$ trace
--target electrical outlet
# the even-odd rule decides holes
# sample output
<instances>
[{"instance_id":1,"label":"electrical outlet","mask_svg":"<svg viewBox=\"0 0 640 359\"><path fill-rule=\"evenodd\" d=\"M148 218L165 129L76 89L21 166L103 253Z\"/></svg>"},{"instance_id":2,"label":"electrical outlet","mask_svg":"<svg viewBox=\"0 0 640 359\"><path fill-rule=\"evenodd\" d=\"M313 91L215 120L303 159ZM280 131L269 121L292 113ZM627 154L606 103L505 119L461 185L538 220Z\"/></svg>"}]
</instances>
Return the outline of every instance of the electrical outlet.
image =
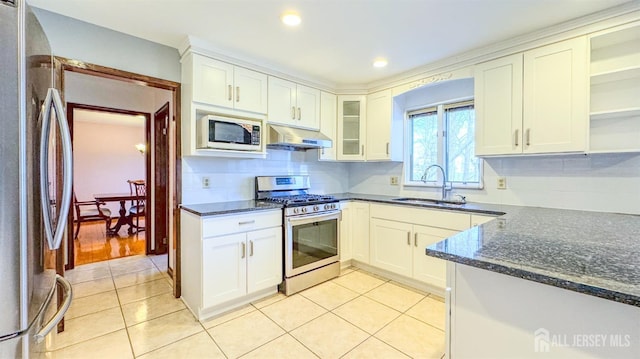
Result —
<instances>
[{"instance_id":1,"label":"electrical outlet","mask_svg":"<svg viewBox=\"0 0 640 359\"><path fill-rule=\"evenodd\" d=\"M210 178L205 176L206 177L202 177L202 188L205 189L211 188L210 187Z\"/></svg>"},{"instance_id":2,"label":"electrical outlet","mask_svg":"<svg viewBox=\"0 0 640 359\"><path fill-rule=\"evenodd\" d=\"M390 179L390 184L393 185L398 185L399 183L399 177L397 176L391 176Z\"/></svg>"},{"instance_id":3,"label":"electrical outlet","mask_svg":"<svg viewBox=\"0 0 640 359\"><path fill-rule=\"evenodd\" d=\"M498 177L497 182L497 189L506 189L507 187L506 177Z\"/></svg>"}]
</instances>

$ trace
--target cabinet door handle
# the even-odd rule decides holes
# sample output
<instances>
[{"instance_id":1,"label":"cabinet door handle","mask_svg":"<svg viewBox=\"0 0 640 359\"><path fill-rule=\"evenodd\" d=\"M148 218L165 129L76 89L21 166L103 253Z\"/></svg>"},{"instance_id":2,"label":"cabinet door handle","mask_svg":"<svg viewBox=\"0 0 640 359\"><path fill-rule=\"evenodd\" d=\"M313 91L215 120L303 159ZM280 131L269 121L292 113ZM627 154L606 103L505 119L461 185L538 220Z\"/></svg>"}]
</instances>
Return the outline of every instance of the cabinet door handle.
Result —
<instances>
[{"instance_id":1,"label":"cabinet door handle","mask_svg":"<svg viewBox=\"0 0 640 359\"><path fill-rule=\"evenodd\" d=\"M407 243L410 247L411 243L411 233L409 232L407 232Z\"/></svg>"},{"instance_id":2,"label":"cabinet door handle","mask_svg":"<svg viewBox=\"0 0 640 359\"><path fill-rule=\"evenodd\" d=\"M251 220L247 221L244 221L238 222L238 225L242 225L251 224L255 223L255 220Z\"/></svg>"},{"instance_id":3,"label":"cabinet door handle","mask_svg":"<svg viewBox=\"0 0 640 359\"><path fill-rule=\"evenodd\" d=\"M527 129L526 132L526 146L530 146L530 129Z\"/></svg>"},{"instance_id":4,"label":"cabinet door handle","mask_svg":"<svg viewBox=\"0 0 640 359\"><path fill-rule=\"evenodd\" d=\"M232 101L232 85L228 85L228 101Z\"/></svg>"},{"instance_id":5,"label":"cabinet door handle","mask_svg":"<svg viewBox=\"0 0 640 359\"><path fill-rule=\"evenodd\" d=\"M296 118L296 110L295 106L292 106L291 111L291 117L294 121Z\"/></svg>"},{"instance_id":6,"label":"cabinet door handle","mask_svg":"<svg viewBox=\"0 0 640 359\"><path fill-rule=\"evenodd\" d=\"M322 155L326 154L325 153L325 148L323 147L321 151Z\"/></svg>"},{"instance_id":7,"label":"cabinet door handle","mask_svg":"<svg viewBox=\"0 0 640 359\"><path fill-rule=\"evenodd\" d=\"M298 114L298 120L301 120L301 108L299 107L297 108Z\"/></svg>"},{"instance_id":8,"label":"cabinet door handle","mask_svg":"<svg viewBox=\"0 0 640 359\"><path fill-rule=\"evenodd\" d=\"M389 155L389 145L390 145L388 141L386 144L386 154Z\"/></svg>"},{"instance_id":9,"label":"cabinet door handle","mask_svg":"<svg viewBox=\"0 0 640 359\"><path fill-rule=\"evenodd\" d=\"M242 251L241 255L241 258L245 258L246 254L246 245L243 241L243 243L241 243L241 248L242 246L241 253Z\"/></svg>"},{"instance_id":10,"label":"cabinet door handle","mask_svg":"<svg viewBox=\"0 0 640 359\"><path fill-rule=\"evenodd\" d=\"M240 98L240 89L238 85L236 88L236 102L239 102Z\"/></svg>"},{"instance_id":11,"label":"cabinet door handle","mask_svg":"<svg viewBox=\"0 0 640 359\"><path fill-rule=\"evenodd\" d=\"M254 242L252 241L248 242L250 243L249 256L253 256L254 254Z\"/></svg>"},{"instance_id":12,"label":"cabinet door handle","mask_svg":"<svg viewBox=\"0 0 640 359\"><path fill-rule=\"evenodd\" d=\"M365 150L364 145L361 146L362 152L362 156L364 156L365 152Z\"/></svg>"},{"instance_id":13,"label":"cabinet door handle","mask_svg":"<svg viewBox=\"0 0 640 359\"><path fill-rule=\"evenodd\" d=\"M515 130L514 141L515 147L518 147L519 145L519 129L517 129Z\"/></svg>"},{"instance_id":14,"label":"cabinet door handle","mask_svg":"<svg viewBox=\"0 0 640 359\"><path fill-rule=\"evenodd\" d=\"M417 247L418 247L418 242L417 244L418 238L418 233L415 233L414 236L414 246Z\"/></svg>"}]
</instances>

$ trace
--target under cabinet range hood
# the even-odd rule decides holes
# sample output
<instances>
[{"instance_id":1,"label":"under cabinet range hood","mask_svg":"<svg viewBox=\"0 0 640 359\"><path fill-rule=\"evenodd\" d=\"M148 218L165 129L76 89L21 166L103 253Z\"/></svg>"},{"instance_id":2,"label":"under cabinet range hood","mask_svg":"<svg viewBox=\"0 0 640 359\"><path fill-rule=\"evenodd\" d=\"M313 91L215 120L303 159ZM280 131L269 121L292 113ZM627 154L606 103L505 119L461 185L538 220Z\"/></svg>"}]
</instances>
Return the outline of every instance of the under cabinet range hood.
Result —
<instances>
[{"instance_id":1,"label":"under cabinet range hood","mask_svg":"<svg viewBox=\"0 0 640 359\"><path fill-rule=\"evenodd\" d=\"M298 150L302 151L310 149L315 149L328 147L332 147L332 140L318 131L300 129L274 125L269 125L267 148L291 150Z\"/></svg>"}]
</instances>

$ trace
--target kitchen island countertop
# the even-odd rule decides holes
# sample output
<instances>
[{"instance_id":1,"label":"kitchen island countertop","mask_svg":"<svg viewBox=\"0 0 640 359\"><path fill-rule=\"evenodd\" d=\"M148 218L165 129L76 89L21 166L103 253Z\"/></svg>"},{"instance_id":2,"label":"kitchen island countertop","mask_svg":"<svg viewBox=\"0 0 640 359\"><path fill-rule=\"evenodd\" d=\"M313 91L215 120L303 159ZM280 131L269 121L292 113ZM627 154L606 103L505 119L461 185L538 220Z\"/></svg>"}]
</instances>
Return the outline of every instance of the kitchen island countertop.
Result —
<instances>
[{"instance_id":1,"label":"kitchen island countertop","mask_svg":"<svg viewBox=\"0 0 640 359\"><path fill-rule=\"evenodd\" d=\"M491 204L468 203L463 206L445 206L402 203L394 199L399 197L351 193L342 193L334 195L341 200L357 200L398 205L410 205L432 209L451 210L500 216L495 220L464 231L426 248L426 255L474 267L562 288L618 302L640 307L640 215Z\"/></svg>"}]
</instances>

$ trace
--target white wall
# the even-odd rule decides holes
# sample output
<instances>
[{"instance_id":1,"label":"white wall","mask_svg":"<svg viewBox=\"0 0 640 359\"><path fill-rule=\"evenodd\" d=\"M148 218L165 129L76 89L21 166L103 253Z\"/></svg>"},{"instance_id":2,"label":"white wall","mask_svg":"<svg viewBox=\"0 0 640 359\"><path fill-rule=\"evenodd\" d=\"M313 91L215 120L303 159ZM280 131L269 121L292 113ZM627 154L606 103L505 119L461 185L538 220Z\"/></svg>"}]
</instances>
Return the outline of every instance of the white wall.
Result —
<instances>
[{"instance_id":1,"label":"white wall","mask_svg":"<svg viewBox=\"0 0 640 359\"><path fill-rule=\"evenodd\" d=\"M145 163L144 158L134 146L145 141L144 119L130 117L131 125L126 125L114 123L97 123L83 121L82 111L74 111L80 115L74 117L74 189L78 200L94 200L93 195L101 193L129 193L128 179L145 179ZM111 211L113 216L117 216L120 206L118 202L111 202L106 205Z\"/></svg>"},{"instance_id":2,"label":"white wall","mask_svg":"<svg viewBox=\"0 0 640 359\"><path fill-rule=\"evenodd\" d=\"M173 48L85 22L37 8L33 8L34 12L48 37L54 55L99 65L177 82L180 82L181 70L178 51Z\"/></svg>"},{"instance_id":3,"label":"white wall","mask_svg":"<svg viewBox=\"0 0 640 359\"><path fill-rule=\"evenodd\" d=\"M182 162L183 170L183 203L188 204L219 202L254 199L255 176L297 174L307 174L311 176L311 192L320 194L348 192L349 164L317 161L317 150L310 150L306 152L294 152L278 150L268 150L268 159L238 159L185 157ZM202 189L202 179L205 175L210 177L211 189Z\"/></svg>"}]
</instances>

